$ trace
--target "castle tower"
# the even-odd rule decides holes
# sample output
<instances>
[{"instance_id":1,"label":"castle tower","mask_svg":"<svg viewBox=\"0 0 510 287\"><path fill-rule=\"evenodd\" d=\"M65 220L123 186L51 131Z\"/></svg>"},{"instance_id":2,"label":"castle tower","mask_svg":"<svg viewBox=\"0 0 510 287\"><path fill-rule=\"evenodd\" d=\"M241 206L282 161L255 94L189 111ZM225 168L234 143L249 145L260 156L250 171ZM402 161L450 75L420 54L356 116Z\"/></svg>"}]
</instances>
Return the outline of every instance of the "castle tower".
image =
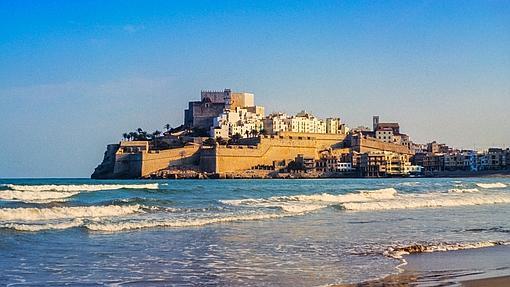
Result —
<instances>
[{"instance_id":1,"label":"castle tower","mask_svg":"<svg viewBox=\"0 0 510 287\"><path fill-rule=\"evenodd\" d=\"M376 131L379 124L379 116L373 116L373 129L374 133Z\"/></svg>"}]
</instances>

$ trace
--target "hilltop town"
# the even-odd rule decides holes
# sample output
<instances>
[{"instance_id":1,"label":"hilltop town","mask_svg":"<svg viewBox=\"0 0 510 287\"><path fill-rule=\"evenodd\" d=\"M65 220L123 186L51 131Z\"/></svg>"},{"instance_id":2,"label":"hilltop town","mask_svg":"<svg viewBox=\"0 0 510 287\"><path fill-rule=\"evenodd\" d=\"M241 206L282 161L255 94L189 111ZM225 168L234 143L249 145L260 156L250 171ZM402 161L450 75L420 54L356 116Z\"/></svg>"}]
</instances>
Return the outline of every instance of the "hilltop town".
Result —
<instances>
[{"instance_id":1,"label":"hilltop town","mask_svg":"<svg viewBox=\"0 0 510 287\"><path fill-rule=\"evenodd\" d=\"M253 93L225 91L202 91L200 101L191 101L185 111L183 124L174 128L167 124L164 132L156 131L151 134L140 129L123 134L124 139L118 143L108 145L102 162L95 170L91 177L97 179L126 178L309 178L332 177L398 177L421 176L462 176L510 173L510 149L494 148L482 151L456 149L434 142L423 144L413 142L407 134L401 132L399 123L381 122L379 116L373 116L372 128L360 127L351 129L337 117L320 119L305 111L292 115L273 113L266 115L264 107L255 105L255 97Z\"/></svg>"}]
</instances>

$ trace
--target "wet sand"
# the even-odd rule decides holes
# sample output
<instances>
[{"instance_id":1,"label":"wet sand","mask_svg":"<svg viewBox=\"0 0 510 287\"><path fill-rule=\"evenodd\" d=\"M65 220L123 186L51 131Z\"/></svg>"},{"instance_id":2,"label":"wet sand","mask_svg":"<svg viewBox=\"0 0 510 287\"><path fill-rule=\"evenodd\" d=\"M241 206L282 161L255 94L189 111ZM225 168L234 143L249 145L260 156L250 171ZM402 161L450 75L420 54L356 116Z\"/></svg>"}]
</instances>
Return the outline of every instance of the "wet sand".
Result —
<instances>
[{"instance_id":1,"label":"wet sand","mask_svg":"<svg viewBox=\"0 0 510 287\"><path fill-rule=\"evenodd\" d=\"M462 282L462 286L467 287L506 287L510 286L510 276L501 276L503 277L498 277L482 279L473 280Z\"/></svg>"},{"instance_id":2,"label":"wet sand","mask_svg":"<svg viewBox=\"0 0 510 287\"><path fill-rule=\"evenodd\" d=\"M440 252L413 254L404 257L408 264L401 267L405 270L397 275L393 275L377 280L355 284L337 285L344 287L378 287L389 286L393 287L402 286L450 286L483 287L487 286L496 287L510 286L510 246L496 246L476 249Z\"/></svg>"}]
</instances>

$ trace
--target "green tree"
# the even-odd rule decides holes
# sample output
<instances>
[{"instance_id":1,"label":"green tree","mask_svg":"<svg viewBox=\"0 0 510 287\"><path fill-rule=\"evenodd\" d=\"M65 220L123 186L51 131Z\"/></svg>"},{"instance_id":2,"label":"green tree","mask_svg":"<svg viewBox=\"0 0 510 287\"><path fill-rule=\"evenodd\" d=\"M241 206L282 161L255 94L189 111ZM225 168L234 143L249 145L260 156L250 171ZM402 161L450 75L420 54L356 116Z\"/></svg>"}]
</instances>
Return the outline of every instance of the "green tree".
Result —
<instances>
[{"instance_id":1,"label":"green tree","mask_svg":"<svg viewBox=\"0 0 510 287\"><path fill-rule=\"evenodd\" d=\"M152 133L152 140L154 143L154 148L157 149L158 143L158 138L161 134L161 131L157 130Z\"/></svg>"},{"instance_id":2,"label":"green tree","mask_svg":"<svg viewBox=\"0 0 510 287\"><path fill-rule=\"evenodd\" d=\"M238 143L241 138L242 138L241 134L237 133L233 135L232 138L232 142L234 143Z\"/></svg>"},{"instance_id":3,"label":"green tree","mask_svg":"<svg viewBox=\"0 0 510 287\"><path fill-rule=\"evenodd\" d=\"M211 138L207 138L207 139L203 141L203 145L206 146L214 146L215 144L215 140Z\"/></svg>"},{"instance_id":4,"label":"green tree","mask_svg":"<svg viewBox=\"0 0 510 287\"><path fill-rule=\"evenodd\" d=\"M216 140L216 142L220 145L226 145L227 143L227 141L221 137L217 137Z\"/></svg>"}]
</instances>

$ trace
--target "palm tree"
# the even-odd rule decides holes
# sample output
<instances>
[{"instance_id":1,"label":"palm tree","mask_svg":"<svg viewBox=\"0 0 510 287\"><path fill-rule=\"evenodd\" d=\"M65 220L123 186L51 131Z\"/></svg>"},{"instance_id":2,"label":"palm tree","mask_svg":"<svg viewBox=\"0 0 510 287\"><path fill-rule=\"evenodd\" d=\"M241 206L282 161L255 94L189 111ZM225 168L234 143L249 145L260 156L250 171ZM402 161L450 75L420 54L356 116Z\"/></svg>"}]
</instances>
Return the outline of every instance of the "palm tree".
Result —
<instances>
[{"instance_id":1,"label":"palm tree","mask_svg":"<svg viewBox=\"0 0 510 287\"><path fill-rule=\"evenodd\" d=\"M154 142L155 149L157 149L157 140L158 140L157 138L160 134L161 136L161 131L157 130L153 132L152 135L152 139Z\"/></svg>"},{"instance_id":2,"label":"palm tree","mask_svg":"<svg viewBox=\"0 0 510 287\"><path fill-rule=\"evenodd\" d=\"M124 140L128 140L129 136L129 134L127 133L123 133L123 135L122 135Z\"/></svg>"},{"instance_id":3,"label":"palm tree","mask_svg":"<svg viewBox=\"0 0 510 287\"><path fill-rule=\"evenodd\" d=\"M143 140L148 140L149 137L147 132L142 130L140 133L139 131L140 135L140 139Z\"/></svg>"}]
</instances>

